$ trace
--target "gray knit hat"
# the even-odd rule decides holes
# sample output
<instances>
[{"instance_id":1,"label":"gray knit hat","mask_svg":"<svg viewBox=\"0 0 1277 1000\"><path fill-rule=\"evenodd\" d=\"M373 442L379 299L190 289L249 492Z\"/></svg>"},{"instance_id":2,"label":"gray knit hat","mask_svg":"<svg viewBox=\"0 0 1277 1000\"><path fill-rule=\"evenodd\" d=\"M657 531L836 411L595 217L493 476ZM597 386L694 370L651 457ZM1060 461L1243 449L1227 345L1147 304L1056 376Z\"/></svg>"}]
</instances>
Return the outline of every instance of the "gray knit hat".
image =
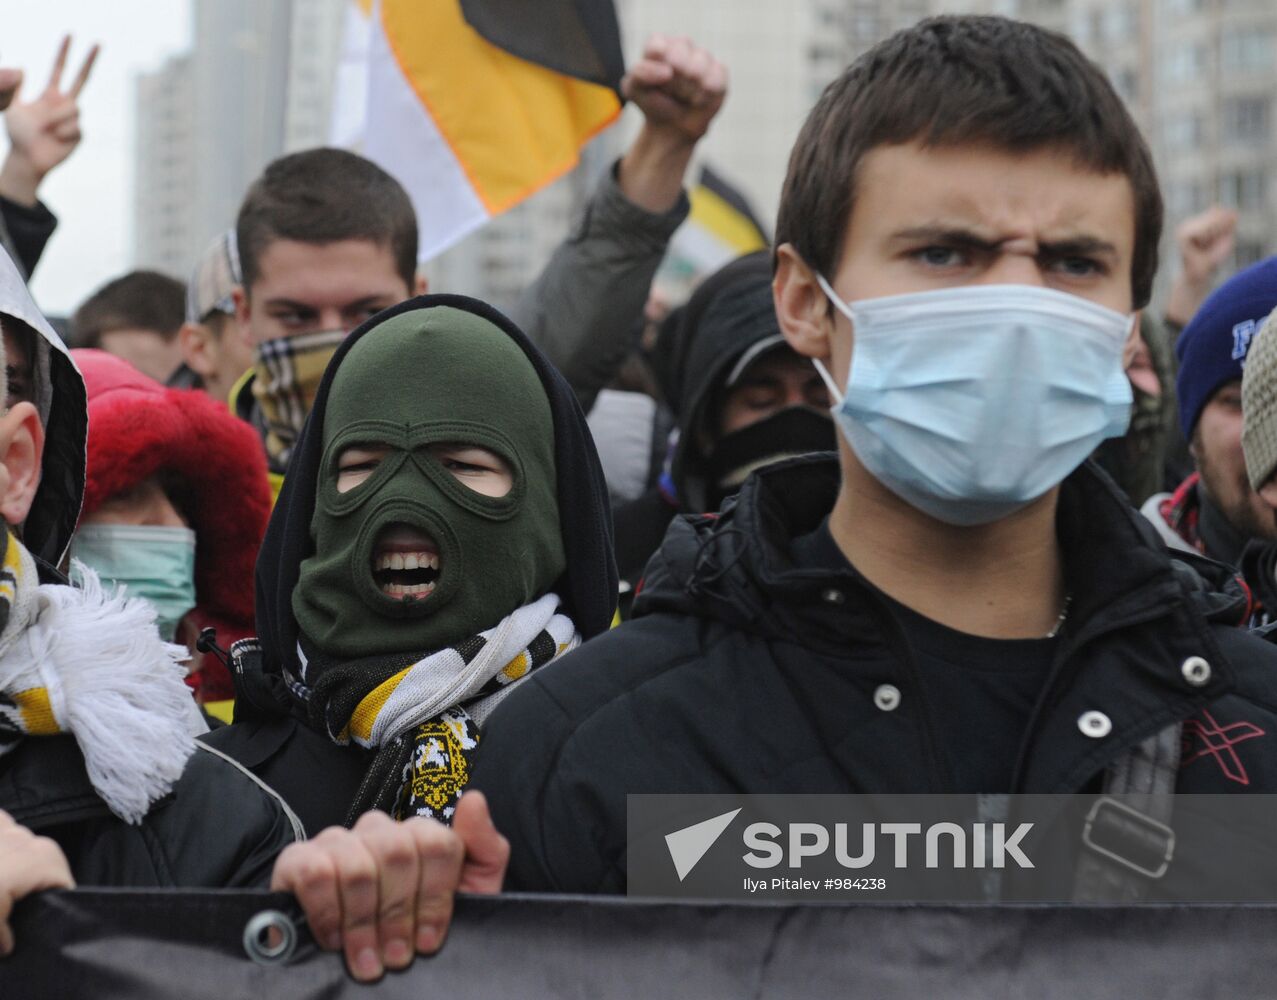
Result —
<instances>
[{"instance_id":1,"label":"gray knit hat","mask_svg":"<svg viewBox=\"0 0 1277 1000\"><path fill-rule=\"evenodd\" d=\"M1250 485L1257 491L1277 468L1277 331L1277 309L1273 309L1254 336L1243 370L1242 391L1243 422L1242 443Z\"/></svg>"}]
</instances>

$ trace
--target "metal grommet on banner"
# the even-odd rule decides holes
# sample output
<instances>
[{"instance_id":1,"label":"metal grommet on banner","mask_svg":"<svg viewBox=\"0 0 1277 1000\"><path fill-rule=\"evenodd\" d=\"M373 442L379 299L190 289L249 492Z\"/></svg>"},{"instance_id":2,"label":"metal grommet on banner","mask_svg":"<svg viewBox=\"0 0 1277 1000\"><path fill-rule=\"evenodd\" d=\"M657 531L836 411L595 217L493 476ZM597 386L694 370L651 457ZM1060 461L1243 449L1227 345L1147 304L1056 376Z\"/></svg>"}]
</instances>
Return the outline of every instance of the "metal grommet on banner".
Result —
<instances>
[{"instance_id":1,"label":"metal grommet on banner","mask_svg":"<svg viewBox=\"0 0 1277 1000\"><path fill-rule=\"evenodd\" d=\"M256 914L246 922L243 937L243 947L249 958L257 964L266 965L278 965L286 963L291 957L296 947L298 935L295 923L286 913L276 910L265 910Z\"/></svg>"}]
</instances>

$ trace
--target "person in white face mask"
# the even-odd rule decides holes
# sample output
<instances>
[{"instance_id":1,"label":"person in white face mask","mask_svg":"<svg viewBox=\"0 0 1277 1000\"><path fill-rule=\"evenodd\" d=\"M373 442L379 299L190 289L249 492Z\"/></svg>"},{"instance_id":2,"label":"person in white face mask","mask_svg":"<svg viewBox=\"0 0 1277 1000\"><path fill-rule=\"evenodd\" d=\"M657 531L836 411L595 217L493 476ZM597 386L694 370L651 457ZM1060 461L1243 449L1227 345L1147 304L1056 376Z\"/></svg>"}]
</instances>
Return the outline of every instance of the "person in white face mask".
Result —
<instances>
[{"instance_id":1,"label":"person in white face mask","mask_svg":"<svg viewBox=\"0 0 1277 1000\"><path fill-rule=\"evenodd\" d=\"M87 477L83 512L69 551L72 559L81 561L107 582L151 603L162 638L186 646L191 655L189 683L207 710L229 721L233 686L226 667L214 654L197 649L200 631L212 627L221 648L254 633L252 572L271 507L264 461L255 433L218 401L194 391L165 388L121 359L97 350L74 350L70 354L84 376L88 397Z\"/></svg>"},{"instance_id":2,"label":"person in white face mask","mask_svg":"<svg viewBox=\"0 0 1277 1000\"><path fill-rule=\"evenodd\" d=\"M1208 751L1214 727L1244 722L1267 734L1277 729L1267 690L1277 651L1235 628L1246 602L1227 572L1207 579L1171 558L1147 523L1088 457L1101 441L1125 433L1132 400L1122 361L1151 290L1163 209L1147 146L1104 74L1062 36L1002 18L963 16L928 19L871 49L823 92L795 143L778 215L774 302L785 341L821 371L833 398L839 455L798 458L754 473L718 515L676 519L648 571L630 622L588 643L516 692L498 709L473 777L514 849L507 888L599 892L625 889L626 795L641 793L1069 793L1115 787L1138 746L1148 762L1139 791L1271 791L1277 787L1277 756L1272 739L1249 739L1226 768ZM1107 890L1080 879L1060 890L1099 899Z\"/></svg>"}]
</instances>

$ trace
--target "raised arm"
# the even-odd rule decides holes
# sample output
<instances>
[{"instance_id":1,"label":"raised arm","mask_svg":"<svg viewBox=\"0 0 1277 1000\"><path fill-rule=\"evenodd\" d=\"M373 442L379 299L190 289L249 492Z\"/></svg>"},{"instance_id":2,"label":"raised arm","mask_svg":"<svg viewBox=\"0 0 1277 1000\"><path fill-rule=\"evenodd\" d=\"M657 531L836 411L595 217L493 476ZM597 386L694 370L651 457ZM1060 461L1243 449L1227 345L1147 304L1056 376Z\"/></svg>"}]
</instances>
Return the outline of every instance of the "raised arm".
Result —
<instances>
[{"instance_id":1,"label":"raised arm","mask_svg":"<svg viewBox=\"0 0 1277 1000\"><path fill-rule=\"evenodd\" d=\"M632 145L600 182L576 226L517 304L513 317L565 375L586 409L623 363L641 330L643 313L652 280L672 235L690 210L682 182L695 148L721 107L726 94L727 72L709 52L688 39L654 35L647 42L642 56L622 81L622 92L644 113L644 123Z\"/></svg>"}]
</instances>

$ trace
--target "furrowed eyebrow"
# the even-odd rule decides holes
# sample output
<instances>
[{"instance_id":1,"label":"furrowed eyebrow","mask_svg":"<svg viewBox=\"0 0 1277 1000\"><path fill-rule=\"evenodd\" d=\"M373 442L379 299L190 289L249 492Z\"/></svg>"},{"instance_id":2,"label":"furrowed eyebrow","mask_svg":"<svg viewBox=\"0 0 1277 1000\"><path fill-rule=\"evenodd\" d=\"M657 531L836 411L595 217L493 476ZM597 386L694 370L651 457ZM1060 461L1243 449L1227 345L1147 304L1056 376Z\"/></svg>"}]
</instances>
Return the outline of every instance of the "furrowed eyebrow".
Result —
<instances>
[{"instance_id":1,"label":"furrowed eyebrow","mask_svg":"<svg viewBox=\"0 0 1277 1000\"><path fill-rule=\"evenodd\" d=\"M271 308L285 308L300 312L318 312L317 308L312 305L284 298L275 298L266 301L266 307ZM348 311L367 308L378 304L385 300L387 296L377 294L344 304L339 307L342 311Z\"/></svg>"},{"instance_id":2,"label":"furrowed eyebrow","mask_svg":"<svg viewBox=\"0 0 1277 1000\"><path fill-rule=\"evenodd\" d=\"M891 236L892 241L907 242L932 242L946 246L966 248L988 252L995 252L1003 241L989 239L970 230L958 227L924 226L898 231ZM1087 235L1039 242L1038 247L1039 255L1057 257L1080 256L1102 256L1115 257L1118 251L1111 242Z\"/></svg>"},{"instance_id":3,"label":"furrowed eyebrow","mask_svg":"<svg viewBox=\"0 0 1277 1000\"><path fill-rule=\"evenodd\" d=\"M898 231L891 236L892 241L907 242L933 242L950 246L958 246L989 251L997 250L998 241L985 238L970 230L956 227L924 226Z\"/></svg>"},{"instance_id":4,"label":"furrowed eyebrow","mask_svg":"<svg viewBox=\"0 0 1277 1000\"><path fill-rule=\"evenodd\" d=\"M1092 237L1077 237L1055 241L1044 242L1039 244L1039 253L1058 257L1079 256L1117 256L1117 248L1109 242Z\"/></svg>"},{"instance_id":5,"label":"furrowed eyebrow","mask_svg":"<svg viewBox=\"0 0 1277 1000\"><path fill-rule=\"evenodd\" d=\"M380 294L369 296L351 303L349 303L341 307L343 311L347 311L367 308L381 303L387 297Z\"/></svg>"}]
</instances>

